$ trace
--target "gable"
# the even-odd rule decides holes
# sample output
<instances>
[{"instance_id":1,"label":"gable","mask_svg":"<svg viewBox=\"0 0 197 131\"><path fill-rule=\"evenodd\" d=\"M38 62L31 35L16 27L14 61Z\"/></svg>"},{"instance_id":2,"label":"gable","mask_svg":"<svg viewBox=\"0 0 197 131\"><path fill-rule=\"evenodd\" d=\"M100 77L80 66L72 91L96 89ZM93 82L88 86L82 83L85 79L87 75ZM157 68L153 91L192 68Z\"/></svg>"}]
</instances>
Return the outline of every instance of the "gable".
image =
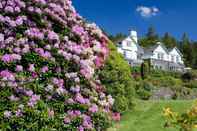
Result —
<instances>
[{"instance_id":1,"label":"gable","mask_svg":"<svg viewBox=\"0 0 197 131\"><path fill-rule=\"evenodd\" d=\"M122 41L122 47L124 50L137 51L138 49L137 44L131 40L132 39L128 37Z\"/></svg>"},{"instance_id":2,"label":"gable","mask_svg":"<svg viewBox=\"0 0 197 131\"><path fill-rule=\"evenodd\" d=\"M180 49L177 49L176 47L172 49L169 53L170 55L174 55L182 57L182 53L178 50Z\"/></svg>"},{"instance_id":3,"label":"gable","mask_svg":"<svg viewBox=\"0 0 197 131\"><path fill-rule=\"evenodd\" d=\"M160 45L158 45L154 50L153 52L158 52L166 54L168 54L168 53L164 47Z\"/></svg>"}]
</instances>

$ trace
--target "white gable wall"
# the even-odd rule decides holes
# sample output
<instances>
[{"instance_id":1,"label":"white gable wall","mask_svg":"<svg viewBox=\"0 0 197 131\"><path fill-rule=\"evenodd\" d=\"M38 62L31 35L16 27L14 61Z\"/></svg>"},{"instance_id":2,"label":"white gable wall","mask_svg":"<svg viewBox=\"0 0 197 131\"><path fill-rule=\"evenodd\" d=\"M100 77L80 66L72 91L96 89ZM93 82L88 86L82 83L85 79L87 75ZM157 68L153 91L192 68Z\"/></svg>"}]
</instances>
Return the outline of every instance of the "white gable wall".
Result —
<instances>
[{"instance_id":1,"label":"white gable wall","mask_svg":"<svg viewBox=\"0 0 197 131\"><path fill-rule=\"evenodd\" d=\"M127 38L126 39L122 41L122 47L123 53L126 59L133 60L137 60L137 53L138 49L136 43L129 37Z\"/></svg>"},{"instance_id":2,"label":"white gable wall","mask_svg":"<svg viewBox=\"0 0 197 131\"><path fill-rule=\"evenodd\" d=\"M127 38L126 39L122 41L122 49L127 50L137 51L137 46L135 42L129 37Z\"/></svg>"},{"instance_id":3,"label":"white gable wall","mask_svg":"<svg viewBox=\"0 0 197 131\"><path fill-rule=\"evenodd\" d=\"M182 57L178 52L176 48L172 49L169 53L169 61L176 63L182 63L183 65L183 61Z\"/></svg>"},{"instance_id":4,"label":"white gable wall","mask_svg":"<svg viewBox=\"0 0 197 131\"><path fill-rule=\"evenodd\" d=\"M169 59L168 53L166 51L160 44L153 52L152 56L150 57L153 59L158 59L158 54L163 54L163 58L160 60L168 61Z\"/></svg>"}]
</instances>

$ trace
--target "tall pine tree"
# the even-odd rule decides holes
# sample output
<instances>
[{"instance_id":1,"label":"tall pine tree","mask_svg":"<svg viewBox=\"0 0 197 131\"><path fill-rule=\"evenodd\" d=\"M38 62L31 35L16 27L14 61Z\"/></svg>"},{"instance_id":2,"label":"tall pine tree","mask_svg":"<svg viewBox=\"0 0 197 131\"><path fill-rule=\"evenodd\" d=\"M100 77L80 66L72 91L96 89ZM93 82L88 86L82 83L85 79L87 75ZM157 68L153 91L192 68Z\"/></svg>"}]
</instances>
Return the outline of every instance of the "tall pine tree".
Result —
<instances>
[{"instance_id":1,"label":"tall pine tree","mask_svg":"<svg viewBox=\"0 0 197 131\"><path fill-rule=\"evenodd\" d=\"M171 48L177 46L177 42L175 38L171 36L167 31L162 38L162 42L164 43L167 48Z\"/></svg>"},{"instance_id":2,"label":"tall pine tree","mask_svg":"<svg viewBox=\"0 0 197 131\"><path fill-rule=\"evenodd\" d=\"M182 37L182 39L180 45L180 46L182 53L183 51L184 59L186 66L193 66L191 65L193 57L192 54L192 50L190 41L188 36L185 32Z\"/></svg>"},{"instance_id":3,"label":"tall pine tree","mask_svg":"<svg viewBox=\"0 0 197 131\"><path fill-rule=\"evenodd\" d=\"M140 42L141 46L145 47L149 47L156 44L156 42L160 41L159 40L159 37L155 30L156 29L152 26L148 28L148 31L145 37L141 39L140 38Z\"/></svg>"}]
</instances>

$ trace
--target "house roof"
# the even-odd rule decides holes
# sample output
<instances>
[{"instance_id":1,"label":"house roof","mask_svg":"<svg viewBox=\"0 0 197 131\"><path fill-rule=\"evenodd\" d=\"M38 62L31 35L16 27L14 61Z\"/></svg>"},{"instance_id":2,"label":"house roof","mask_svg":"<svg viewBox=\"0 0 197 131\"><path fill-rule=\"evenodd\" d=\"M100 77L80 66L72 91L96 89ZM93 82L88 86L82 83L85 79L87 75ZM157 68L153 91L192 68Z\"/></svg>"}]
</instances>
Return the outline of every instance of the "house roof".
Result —
<instances>
[{"instance_id":1,"label":"house roof","mask_svg":"<svg viewBox=\"0 0 197 131\"><path fill-rule=\"evenodd\" d=\"M168 49L165 47L163 43L159 42L156 42L158 43L144 50L146 54L147 53L153 53L153 52L158 46L162 46L162 47L166 52L167 53L168 53Z\"/></svg>"},{"instance_id":2,"label":"house roof","mask_svg":"<svg viewBox=\"0 0 197 131\"><path fill-rule=\"evenodd\" d=\"M176 47L168 49L168 52L170 52L174 49L176 49L177 53L178 52L182 57L183 55L180 50Z\"/></svg>"},{"instance_id":3,"label":"house roof","mask_svg":"<svg viewBox=\"0 0 197 131\"><path fill-rule=\"evenodd\" d=\"M138 44L136 44L138 49L138 53L143 54L144 54L144 49Z\"/></svg>"}]
</instances>

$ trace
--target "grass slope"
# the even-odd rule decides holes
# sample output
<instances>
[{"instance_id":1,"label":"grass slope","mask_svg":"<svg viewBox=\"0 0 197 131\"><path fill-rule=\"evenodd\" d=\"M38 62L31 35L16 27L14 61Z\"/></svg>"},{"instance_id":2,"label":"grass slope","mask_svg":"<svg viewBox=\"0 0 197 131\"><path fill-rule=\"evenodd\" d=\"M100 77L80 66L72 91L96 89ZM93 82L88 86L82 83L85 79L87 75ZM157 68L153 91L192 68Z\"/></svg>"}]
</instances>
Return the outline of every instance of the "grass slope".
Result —
<instances>
[{"instance_id":1,"label":"grass slope","mask_svg":"<svg viewBox=\"0 0 197 131\"><path fill-rule=\"evenodd\" d=\"M192 106L193 101L183 101L176 100L178 101L141 101L137 102L136 108L134 111L128 112L124 114L120 123L115 124L113 128L109 129L109 131L178 131L178 129L172 128L164 128L165 118L162 116L163 108L170 107L174 111L182 112L187 110L188 109Z\"/></svg>"}]
</instances>

